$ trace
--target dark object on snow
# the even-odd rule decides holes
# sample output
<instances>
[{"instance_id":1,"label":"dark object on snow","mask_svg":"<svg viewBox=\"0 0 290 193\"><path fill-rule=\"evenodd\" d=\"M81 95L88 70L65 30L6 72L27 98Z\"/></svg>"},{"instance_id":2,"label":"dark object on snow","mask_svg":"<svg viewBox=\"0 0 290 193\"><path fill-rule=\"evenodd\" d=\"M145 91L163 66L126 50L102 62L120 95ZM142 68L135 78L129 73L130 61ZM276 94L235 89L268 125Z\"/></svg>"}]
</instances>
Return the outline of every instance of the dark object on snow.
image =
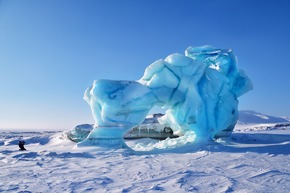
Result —
<instances>
[{"instance_id":1,"label":"dark object on snow","mask_svg":"<svg viewBox=\"0 0 290 193\"><path fill-rule=\"evenodd\" d=\"M18 143L20 149L18 149L22 151L27 149L24 148L25 141L24 140L20 140Z\"/></svg>"}]
</instances>

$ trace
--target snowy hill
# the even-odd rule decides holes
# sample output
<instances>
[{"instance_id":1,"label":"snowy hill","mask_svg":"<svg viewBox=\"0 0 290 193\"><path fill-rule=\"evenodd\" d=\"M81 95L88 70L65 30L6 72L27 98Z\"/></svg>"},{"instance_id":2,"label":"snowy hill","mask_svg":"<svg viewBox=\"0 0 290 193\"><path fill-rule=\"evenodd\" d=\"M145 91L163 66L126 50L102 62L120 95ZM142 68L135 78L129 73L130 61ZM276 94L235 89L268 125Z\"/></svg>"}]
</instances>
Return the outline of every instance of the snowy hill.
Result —
<instances>
[{"instance_id":1,"label":"snowy hill","mask_svg":"<svg viewBox=\"0 0 290 193\"><path fill-rule=\"evenodd\" d=\"M289 122L290 120L286 118L273 116L269 115L267 115L253 111L247 110L242 110L244 111L239 111L239 117L238 124L251 124L256 123L254 124L272 123L278 123Z\"/></svg>"},{"instance_id":2,"label":"snowy hill","mask_svg":"<svg viewBox=\"0 0 290 193\"><path fill-rule=\"evenodd\" d=\"M243 110L239 111L239 117L238 124L255 124L274 123L279 123L290 122L290 118L273 116L272 115L268 115L254 111L250 110ZM144 121L143 124L156 123L158 123L158 120L156 120L164 115L165 114L158 113L156 114L148 115Z\"/></svg>"}]
</instances>

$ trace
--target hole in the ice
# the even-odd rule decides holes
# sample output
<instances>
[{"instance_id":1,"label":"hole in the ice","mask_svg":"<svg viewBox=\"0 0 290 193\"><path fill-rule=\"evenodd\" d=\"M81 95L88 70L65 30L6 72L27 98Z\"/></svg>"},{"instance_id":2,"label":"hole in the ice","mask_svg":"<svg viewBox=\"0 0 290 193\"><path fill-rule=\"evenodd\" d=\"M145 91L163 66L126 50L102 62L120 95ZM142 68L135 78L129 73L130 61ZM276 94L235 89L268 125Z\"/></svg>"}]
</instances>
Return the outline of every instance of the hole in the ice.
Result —
<instances>
[{"instance_id":1,"label":"hole in the ice","mask_svg":"<svg viewBox=\"0 0 290 193\"><path fill-rule=\"evenodd\" d=\"M194 132L188 132L182 136L176 136L175 138L171 138L169 137L165 139L147 138L129 139L125 139L125 143L132 149L136 151L146 151L161 150L165 150L183 147L184 146L188 144L193 144L196 138L196 136Z\"/></svg>"},{"instance_id":2,"label":"hole in the ice","mask_svg":"<svg viewBox=\"0 0 290 193\"><path fill-rule=\"evenodd\" d=\"M167 109L162 109L156 108L155 111L151 111L147 116L143 122L143 123L136 127L135 127L125 133L124 140L127 146L136 151L151 151L157 149L168 149L180 147L186 144L195 140L195 133L189 133L183 136L180 136L174 133L172 129L168 126L162 124L157 120L162 117ZM157 112L163 112L161 113L155 113Z\"/></svg>"}]
</instances>

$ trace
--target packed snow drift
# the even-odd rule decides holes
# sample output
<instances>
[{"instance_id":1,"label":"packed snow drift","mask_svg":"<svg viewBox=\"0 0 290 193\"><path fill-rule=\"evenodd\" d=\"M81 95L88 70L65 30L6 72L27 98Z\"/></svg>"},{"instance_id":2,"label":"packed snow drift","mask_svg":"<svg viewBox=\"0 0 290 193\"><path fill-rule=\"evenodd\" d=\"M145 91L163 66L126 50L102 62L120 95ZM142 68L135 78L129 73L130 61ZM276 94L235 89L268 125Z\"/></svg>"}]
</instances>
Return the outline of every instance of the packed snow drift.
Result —
<instances>
[{"instance_id":1,"label":"packed snow drift","mask_svg":"<svg viewBox=\"0 0 290 193\"><path fill-rule=\"evenodd\" d=\"M84 98L91 108L95 122L94 129L89 133L88 137L79 143L78 146L91 145L120 148L118 147L126 147L123 137L126 132L136 126L140 125L152 108L157 105L168 108L165 115L159 119L160 124L170 127L180 138L170 139L168 143L158 144L155 148L162 149L181 146L187 144L195 144L202 143L215 138L227 136L231 133L238 119L238 102L237 98L252 89L252 84L250 80L246 75L244 71L238 69L236 58L231 50L224 50L215 48L211 46L204 46L200 47L190 47L186 49L185 55L179 54L171 54L167 58L158 60L146 68L144 75L139 81L96 80L91 87L86 90Z\"/></svg>"}]
</instances>

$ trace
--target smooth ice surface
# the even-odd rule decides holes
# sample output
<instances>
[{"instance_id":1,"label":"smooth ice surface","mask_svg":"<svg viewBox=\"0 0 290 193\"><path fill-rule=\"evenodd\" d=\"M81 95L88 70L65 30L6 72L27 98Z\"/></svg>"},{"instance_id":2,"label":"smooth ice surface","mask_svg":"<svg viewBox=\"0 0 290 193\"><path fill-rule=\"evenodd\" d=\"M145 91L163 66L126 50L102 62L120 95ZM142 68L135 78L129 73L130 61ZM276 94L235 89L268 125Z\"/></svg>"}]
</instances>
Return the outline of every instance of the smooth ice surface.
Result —
<instances>
[{"instance_id":1,"label":"smooth ice surface","mask_svg":"<svg viewBox=\"0 0 290 193\"><path fill-rule=\"evenodd\" d=\"M126 131L142 123L149 111L156 105L168 108L165 115L159 119L159 122L172 128L174 132L182 137L165 143L155 148L164 149L170 147L176 147L188 144L204 142L214 138L228 136L234 128L238 118L238 102L237 98L252 89L252 84L245 72L238 69L236 57L231 50L224 50L215 48L211 46L204 46L200 47L190 47L186 49L185 55L179 54L171 54L167 58L158 60L146 68L144 75L139 81L96 80L91 87L86 90L84 98L91 108L95 121L95 128L84 141L79 144L90 144L111 147L125 147L122 137Z\"/></svg>"}]
</instances>

